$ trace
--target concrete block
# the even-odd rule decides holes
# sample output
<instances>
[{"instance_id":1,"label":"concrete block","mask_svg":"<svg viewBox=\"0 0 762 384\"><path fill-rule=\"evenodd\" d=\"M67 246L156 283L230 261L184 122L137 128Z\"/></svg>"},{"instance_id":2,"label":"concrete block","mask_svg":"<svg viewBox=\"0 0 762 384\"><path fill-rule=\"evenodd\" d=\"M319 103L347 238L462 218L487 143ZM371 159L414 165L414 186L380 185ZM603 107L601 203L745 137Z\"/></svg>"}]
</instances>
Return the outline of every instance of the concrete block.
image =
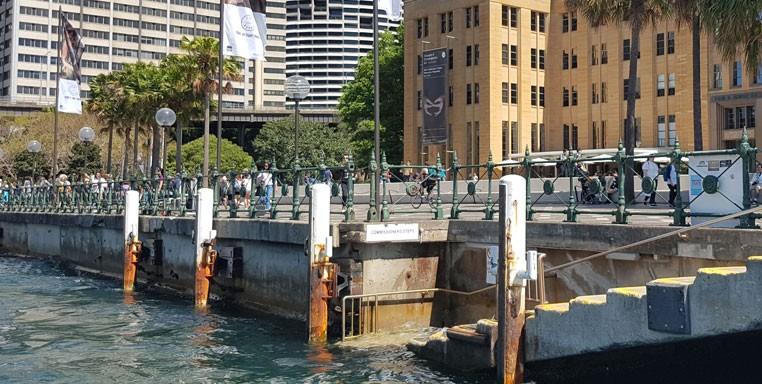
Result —
<instances>
[{"instance_id":1,"label":"concrete block","mask_svg":"<svg viewBox=\"0 0 762 384\"><path fill-rule=\"evenodd\" d=\"M752 256L747 259L746 264L748 273L758 278L762 277L762 256Z\"/></svg>"},{"instance_id":2,"label":"concrete block","mask_svg":"<svg viewBox=\"0 0 762 384\"><path fill-rule=\"evenodd\" d=\"M688 288L693 284L694 278L666 278L649 282L647 286L647 294L646 299L648 307L648 328L653 331L674 334L691 334L691 321L689 307L690 304L688 292Z\"/></svg>"}]
</instances>

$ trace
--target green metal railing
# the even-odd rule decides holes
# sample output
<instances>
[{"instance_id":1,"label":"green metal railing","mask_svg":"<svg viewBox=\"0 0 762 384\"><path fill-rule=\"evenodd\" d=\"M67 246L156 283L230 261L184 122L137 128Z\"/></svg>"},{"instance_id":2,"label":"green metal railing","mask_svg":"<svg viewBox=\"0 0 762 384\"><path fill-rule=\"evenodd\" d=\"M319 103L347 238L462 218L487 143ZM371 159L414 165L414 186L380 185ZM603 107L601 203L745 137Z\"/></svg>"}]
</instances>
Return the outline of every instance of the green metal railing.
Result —
<instances>
[{"instance_id":1,"label":"green metal railing","mask_svg":"<svg viewBox=\"0 0 762 384\"><path fill-rule=\"evenodd\" d=\"M280 169L274 161L270 169L259 170L255 164L242 172L210 172L209 178L217 203L214 209L214 217L302 220L308 212L312 185L318 182L331 185L331 213L345 222L355 221L358 209L365 209L364 221L389 221L412 215L416 218L436 220L474 218L493 220L497 211L496 187L500 174L518 173L527 179L527 220L536 220L538 214L562 217L565 222L577 222L585 215L610 216L614 224L628 224L633 216L671 216L671 225L686 226L690 217L716 217L720 215L692 210L690 205L703 194L720 195L738 210L747 210L752 207L749 174L756 162L757 149L750 146L745 134L736 149L683 153L678 142L668 151L643 155L626 155L621 143L616 153L589 158L572 154L563 159L550 160L533 157L527 150L521 161L494 163L491 153L485 164L461 164L455 151L448 169L437 154L436 164L389 164L384 153L378 165L372 154L367 168L358 170L351 155L342 165L330 166L323 161L316 165L294 164L287 169ZM196 191L204 175L183 173L174 178L166 179L133 178L95 183L72 182L8 187L0 190L0 210L8 212L28 212L121 214L124 208L124 197L127 190L139 190L141 213L147 215L184 216L194 213ZM633 200L625 197L625 175L629 169L635 173L634 164L647 157L665 157L674 168L694 174L693 199L685 202L680 177L676 179L674 204L668 209L643 209L639 201L653 192L658 203L665 204L667 200L656 188L658 178L642 177ZM742 198L736 199L725 195L719 185L722 175L739 162L744 171L738 181L743 191ZM726 155L725 171L718 175L710 175L696 164L685 161L687 156L697 159L713 155ZM618 173L618 177L589 174L583 170L591 161ZM739 228L755 228L759 213L741 216ZM376 208L374 196L377 190L383 195L380 206ZM359 175L371 175L365 183L356 183ZM378 167L383 175L379 181L372 176ZM271 185L257 182L271 180Z\"/></svg>"}]
</instances>

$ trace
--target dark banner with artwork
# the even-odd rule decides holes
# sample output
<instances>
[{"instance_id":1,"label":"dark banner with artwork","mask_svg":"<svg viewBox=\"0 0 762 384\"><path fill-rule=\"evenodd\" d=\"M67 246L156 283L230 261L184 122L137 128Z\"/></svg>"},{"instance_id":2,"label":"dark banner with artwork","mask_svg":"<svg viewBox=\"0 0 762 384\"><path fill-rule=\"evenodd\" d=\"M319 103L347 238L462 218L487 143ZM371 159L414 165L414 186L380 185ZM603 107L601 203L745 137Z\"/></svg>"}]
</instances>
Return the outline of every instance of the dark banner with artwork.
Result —
<instances>
[{"instance_id":1,"label":"dark banner with artwork","mask_svg":"<svg viewBox=\"0 0 762 384\"><path fill-rule=\"evenodd\" d=\"M422 61L423 89L422 95L423 127L422 142L424 145L435 144L446 144L448 131L447 126L447 116L446 112L447 104L447 79L448 57L447 49L442 48L423 52Z\"/></svg>"}]
</instances>

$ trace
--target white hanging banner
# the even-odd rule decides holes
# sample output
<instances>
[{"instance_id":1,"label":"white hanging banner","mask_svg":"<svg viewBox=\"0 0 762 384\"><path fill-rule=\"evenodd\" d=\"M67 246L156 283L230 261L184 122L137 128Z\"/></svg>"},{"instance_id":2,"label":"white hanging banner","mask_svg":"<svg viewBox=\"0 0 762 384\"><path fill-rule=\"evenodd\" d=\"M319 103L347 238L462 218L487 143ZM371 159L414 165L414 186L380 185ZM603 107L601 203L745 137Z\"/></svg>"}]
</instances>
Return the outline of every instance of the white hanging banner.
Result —
<instances>
[{"instance_id":1,"label":"white hanging banner","mask_svg":"<svg viewBox=\"0 0 762 384\"><path fill-rule=\"evenodd\" d=\"M223 51L226 56L235 56L247 59L265 60L265 50L267 38L266 17L266 0L224 0L224 22Z\"/></svg>"},{"instance_id":2,"label":"white hanging banner","mask_svg":"<svg viewBox=\"0 0 762 384\"><path fill-rule=\"evenodd\" d=\"M59 50L60 70L58 82L58 103L57 108L58 112L78 114L82 114L82 103L80 95L80 82L81 78L80 69L80 63L82 54L85 48L80 36L62 13L60 13L63 28L62 39L59 43Z\"/></svg>"}]
</instances>

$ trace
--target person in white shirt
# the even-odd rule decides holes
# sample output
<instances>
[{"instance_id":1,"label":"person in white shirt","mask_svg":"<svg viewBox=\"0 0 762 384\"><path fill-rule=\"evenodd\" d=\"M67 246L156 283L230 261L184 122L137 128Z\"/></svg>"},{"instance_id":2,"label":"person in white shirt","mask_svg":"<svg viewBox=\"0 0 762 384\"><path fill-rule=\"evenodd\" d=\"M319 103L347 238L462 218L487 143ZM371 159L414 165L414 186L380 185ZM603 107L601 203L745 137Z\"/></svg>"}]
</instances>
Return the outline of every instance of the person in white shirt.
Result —
<instances>
[{"instance_id":1,"label":"person in white shirt","mask_svg":"<svg viewBox=\"0 0 762 384\"><path fill-rule=\"evenodd\" d=\"M759 201L758 200L762 191L762 164L758 164L756 170L757 171L751 179L750 181L751 185L751 196L752 200L751 201L753 205L758 205Z\"/></svg>"},{"instance_id":2,"label":"person in white shirt","mask_svg":"<svg viewBox=\"0 0 762 384\"><path fill-rule=\"evenodd\" d=\"M659 166L654 162L654 158L652 156L647 158L647 161L643 165L642 169L643 171L643 178L647 177L651 178L654 182L654 188L653 192L649 194L645 194L644 201L644 205L650 204L651 206L655 206L656 189L658 185Z\"/></svg>"},{"instance_id":3,"label":"person in white shirt","mask_svg":"<svg viewBox=\"0 0 762 384\"><path fill-rule=\"evenodd\" d=\"M258 204L264 203L265 209L270 210L272 204L270 203L273 190L273 181L272 174L270 170L270 166L268 162L264 162L263 170L257 175L257 184L262 190L264 196L260 196L258 200Z\"/></svg>"}]
</instances>

